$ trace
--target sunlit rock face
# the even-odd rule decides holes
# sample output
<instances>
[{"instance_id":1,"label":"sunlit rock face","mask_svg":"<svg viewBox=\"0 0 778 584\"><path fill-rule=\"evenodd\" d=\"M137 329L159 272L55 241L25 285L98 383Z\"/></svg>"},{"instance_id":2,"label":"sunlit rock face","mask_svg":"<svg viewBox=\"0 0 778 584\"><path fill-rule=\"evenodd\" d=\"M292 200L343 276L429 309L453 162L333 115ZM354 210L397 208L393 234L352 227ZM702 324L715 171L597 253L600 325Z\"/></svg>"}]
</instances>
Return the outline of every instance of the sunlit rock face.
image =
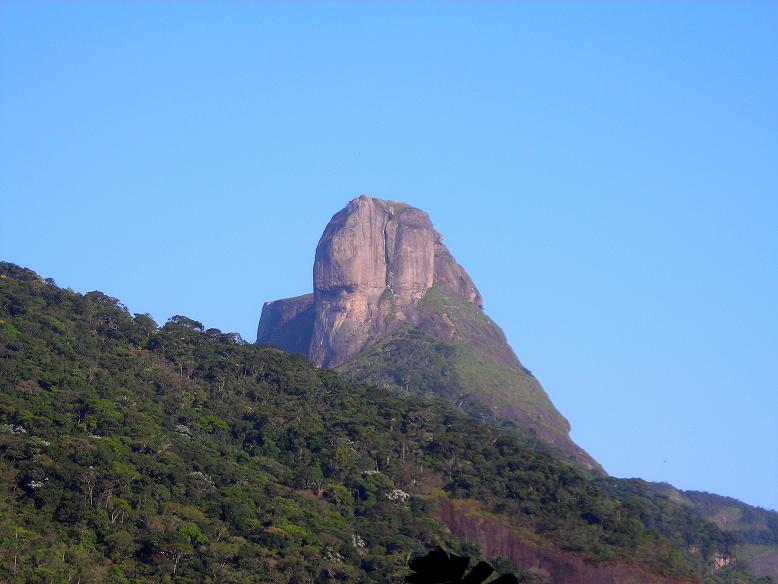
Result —
<instances>
[{"instance_id":1,"label":"sunlit rock face","mask_svg":"<svg viewBox=\"0 0 778 584\"><path fill-rule=\"evenodd\" d=\"M351 358L367 346L406 324L421 325L438 336L451 338L456 335L446 318L419 314L418 305L433 285L448 294L459 297L478 308L482 308L482 298L471 278L454 259L425 212L405 204L363 195L351 201L330 220L317 246L313 271L313 295L264 303L256 342L272 344L293 352L302 353L320 366L335 367ZM498 329L492 336L508 349L503 358L512 363L518 363Z\"/></svg>"},{"instance_id":2,"label":"sunlit rock face","mask_svg":"<svg viewBox=\"0 0 778 584\"><path fill-rule=\"evenodd\" d=\"M444 246L440 235L434 230L428 215L421 210L399 203L377 199L364 195L353 200L330 220L317 247L314 266L314 327L308 357L322 366L337 366L356 354L369 344L407 323L418 324L419 316L416 306L430 288L435 284L480 306L481 298L473 282Z\"/></svg>"}]
</instances>

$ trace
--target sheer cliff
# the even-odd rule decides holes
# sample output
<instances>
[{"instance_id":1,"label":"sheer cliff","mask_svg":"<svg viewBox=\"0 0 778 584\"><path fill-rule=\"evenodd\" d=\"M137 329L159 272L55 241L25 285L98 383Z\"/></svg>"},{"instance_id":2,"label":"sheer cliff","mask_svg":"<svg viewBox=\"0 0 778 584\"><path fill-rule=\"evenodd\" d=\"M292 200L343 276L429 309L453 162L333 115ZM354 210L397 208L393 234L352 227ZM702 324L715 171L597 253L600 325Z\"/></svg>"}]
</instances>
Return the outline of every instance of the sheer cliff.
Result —
<instances>
[{"instance_id":1,"label":"sheer cliff","mask_svg":"<svg viewBox=\"0 0 778 584\"><path fill-rule=\"evenodd\" d=\"M557 448L589 469L600 469L596 462L570 439L568 422L553 405L537 380L525 369L508 344L502 331L483 311L482 296L466 271L457 263L424 211L405 204L361 195L332 217L317 246L313 270L313 294L265 303L258 328L257 341L304 355L322 367L336 368L353 379L394 387L405 392L452 401L474 416L519 426L523 431Z\"/></svg>"}]
</instances>

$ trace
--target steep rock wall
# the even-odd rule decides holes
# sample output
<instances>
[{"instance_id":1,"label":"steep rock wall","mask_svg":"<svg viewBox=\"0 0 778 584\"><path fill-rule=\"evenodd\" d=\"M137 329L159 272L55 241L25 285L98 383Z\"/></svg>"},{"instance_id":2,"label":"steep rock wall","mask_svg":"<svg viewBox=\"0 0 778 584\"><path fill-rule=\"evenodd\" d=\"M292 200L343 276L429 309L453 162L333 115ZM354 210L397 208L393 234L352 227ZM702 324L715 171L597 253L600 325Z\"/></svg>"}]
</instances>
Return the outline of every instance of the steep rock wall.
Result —
<instances>
[{"instance_id":1,"label":"steep rock wall","mask_svg":"<svg viewBox=\"0 0 778 584\"><path fill-rule=\"evenodd\" d=\"M481 297L473 282L444 246L440 235L434 230L428 215L421 210L399 203L377 199L362 194L334 216L326 228L317 247L314 265L314 288L315 320L309 353L310 359L323 366L334 367L354 356L367 346L406 323L418 324L421 320L417 308L419 302L434 284L481 307Z\"/></svg>"},{"instance_id":2,"label":"steep rock wall","mask_svg":"<svg viewBox=\"0 0 778 584\"><path fill-rule=\"evenodd\" d=\"M312 293L296 297L273 301L265 302L263 306L257 333L258 342L278 346L291 353L299 353L307 356L309 351L314 315L314 298Z\"/></svg>"}]
</instances>

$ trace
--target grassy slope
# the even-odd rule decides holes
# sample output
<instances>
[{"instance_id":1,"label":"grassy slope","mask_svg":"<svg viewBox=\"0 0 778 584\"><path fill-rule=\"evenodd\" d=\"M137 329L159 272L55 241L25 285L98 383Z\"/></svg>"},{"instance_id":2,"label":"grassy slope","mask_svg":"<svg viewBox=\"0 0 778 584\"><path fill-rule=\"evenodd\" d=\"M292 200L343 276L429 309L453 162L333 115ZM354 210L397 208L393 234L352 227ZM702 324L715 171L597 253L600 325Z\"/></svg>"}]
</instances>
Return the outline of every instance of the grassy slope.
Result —
<instances>
[{"instance_id":1,"label":"grassy slope","mask_svg":"<svg viewBox=\"0 0 778 584\"><path fill-rule=\"evenodd\" d=\"M442 314L453 323L454 331L452 340L457 348L455 364L461 385L477 394L484 404L503 417L510 417L510 410L525 413L553 432L566 436L569 429L569 423L556 409L534 376L519 363L498 326L476 306L459 297L445 293L434 285L420 302L419 311L433 320Z\"/></svg>"}]
</instances>

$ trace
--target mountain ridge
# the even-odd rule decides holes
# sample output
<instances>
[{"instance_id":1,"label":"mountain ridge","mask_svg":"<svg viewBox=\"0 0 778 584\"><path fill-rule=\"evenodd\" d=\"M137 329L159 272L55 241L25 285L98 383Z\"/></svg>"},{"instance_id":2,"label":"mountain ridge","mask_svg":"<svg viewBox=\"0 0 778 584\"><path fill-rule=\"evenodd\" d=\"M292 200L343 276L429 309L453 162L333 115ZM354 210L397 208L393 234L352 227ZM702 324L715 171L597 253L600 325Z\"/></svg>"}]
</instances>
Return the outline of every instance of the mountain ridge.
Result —
<instances>
[{"instance_id":1,"label":"mountain ridge","mask_svg":"<svg viewBox=\"0 0 778 584\"><path fill-rule=\"evenodd\" d=\"M537 379L525 368L508 343L502 329L483 312L483 297L471 278L443 243L443 236L435 230L428 214L412 205L360 195L335 214L325 228L316 249L313 270L313 293L264 303L258 326L257 342L304 355L322 367L334 367L351 378L417 392L419 385L409 385L398 378L396 360L391 351L378 357L376 348L395 347L409 341L408 331L418 331L436 342L419 341L427 353L404 351L409 359L406 369L424 370L426 363L433 360L449 371L446 385L428 386L424 394L471 406L466 410L499 424L510 423L541 442L552 446L591 471L602 472L601 466L569 437L570 425L549 398Z\"/></svg>"},{"instance_id":2,"label":"mountain ridge","mask_svg":"<svg viewBox=\"0 0 778 584\"><path fill-rule=\"evenodd\" d=\"M512 434L480 423L437 400L395 396L374 386L356 383L276 349L245 344L237 335L207 328L185 316L174 316L161 328L146 314L131 315L119 300L96 291L82 295L59 287L28 270L0 262L0 543L0 579L10 582L88 581L93 582L329 582L333 581L401 582L409 554L439 542L470 556L512 559L526 582L562 584L724 582L757 582L731 550L735 540L696 512L640 481L596 480L576 466L526 444Z\"/></svg>"}]
</instances>

